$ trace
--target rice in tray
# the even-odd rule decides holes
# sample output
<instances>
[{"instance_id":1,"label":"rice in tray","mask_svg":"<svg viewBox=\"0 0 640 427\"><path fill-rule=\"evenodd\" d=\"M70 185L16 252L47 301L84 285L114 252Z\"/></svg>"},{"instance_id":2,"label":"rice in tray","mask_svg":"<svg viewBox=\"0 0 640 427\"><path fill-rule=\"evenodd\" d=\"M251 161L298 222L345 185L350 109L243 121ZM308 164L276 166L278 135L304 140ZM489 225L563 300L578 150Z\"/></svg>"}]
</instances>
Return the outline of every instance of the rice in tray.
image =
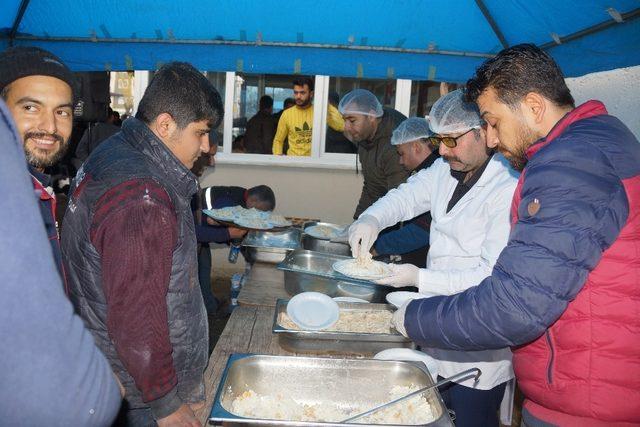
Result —
<instances>
[{"instance_id":1,"label":"rice in tray","mask_svg":"<svg viewBox=\"0 0 640 427\"><path fill-rule=\"evenodd\" d=\"M232 401L232 412L237 415L248 418L296 421L327 422L338 422L405 395L420 388L412 384L408 386L393 386L386 401L362 403L348 410L339 406L337 402L306 403L298 401L293 397L282 393L276 393L272 395L263 395L256 393L251 389L244 392ZM412 425L427 424L435 419L435 415L424 393L403 401L367 416L354 421L355 423L368 424L397 424Z\"/></svg>"},{"instance_id":2,"label":"rice in tray","mask_svg":"<svg viewBox=\"0 0 640 427\"><path fill-rule=\"evenodd\" d=\"M376 333L389 334L392 327L391 323L392 315L391 311L381 310L376 311L370 310L341 310L338 321L326 331L339 332L370 333ZM301 330L301 328L292 321L288 316L286 312L281 312L278 317L278 322L282 327L292 330Z\"/></svg>"}]
</instances>

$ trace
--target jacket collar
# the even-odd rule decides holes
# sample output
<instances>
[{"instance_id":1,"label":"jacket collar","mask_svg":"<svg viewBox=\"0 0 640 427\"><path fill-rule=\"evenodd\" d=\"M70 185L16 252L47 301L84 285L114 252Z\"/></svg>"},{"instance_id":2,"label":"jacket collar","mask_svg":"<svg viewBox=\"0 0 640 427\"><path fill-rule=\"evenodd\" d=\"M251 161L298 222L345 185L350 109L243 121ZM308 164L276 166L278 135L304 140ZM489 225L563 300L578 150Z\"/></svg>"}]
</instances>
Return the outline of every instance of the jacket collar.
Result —
<instances>
[{"instance_id":1,"label":"jacket collar","mask_svg":"<svg viewBox=\"0 0 640 427\"><path fill-rule=\"evenodd\" d=\"M440 156L438 149L434 149L426 159L411 172L414 173L421 171L421 170L429 168Z\"/></svg>"},{"instance_id":2,"label":"jacket collar","mask_svg":"<svg viewBox=\"0 0 640 427\"><path fill-rule=\"evenodd\" d=\"M600 115L604 115L608 114L606 108L602 102L595 100L590 100L570 111L561 119L557 122L547 136L538 140L529 147L526 151L526 155L529 160L534 155L539 151L539 150L547 145L565 131L567 127L576 122L581 120Z\"/></svg>"},{"instance_id":3,"label":"jacket collar","mask_svg":"<svg viewBox=\"0 0 640 427\"><path fill-rule=\"evenodd\" d=\"M198 184L196 176L185 166L180 161L152 131L146 124L135 118L129 118L122 124L122 131L125 136L125 141L142 153L167 177L181 195L185 197L190 197L198 190Z\"/></svg>"}]
</instances>

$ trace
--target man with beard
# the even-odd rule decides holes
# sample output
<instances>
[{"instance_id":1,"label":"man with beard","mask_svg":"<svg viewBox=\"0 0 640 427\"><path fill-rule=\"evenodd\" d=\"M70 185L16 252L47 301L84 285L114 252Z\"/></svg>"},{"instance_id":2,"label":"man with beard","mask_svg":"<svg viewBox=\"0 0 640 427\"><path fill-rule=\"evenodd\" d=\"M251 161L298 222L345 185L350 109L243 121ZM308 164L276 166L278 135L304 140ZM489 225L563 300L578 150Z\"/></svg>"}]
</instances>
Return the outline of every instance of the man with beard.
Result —
<instances>
[{"instance_id":1,"label":"man with beard","mask_svg":"<svg viewBox=\"0 0 640 427\"><path fill-rule=\"evenodd\" d=\"M190 171L198 157L209 150L209 133L221 123L223 111L220 95L203 74L187 63L173 62L167 64L155 73L140 102L136 116L125 121L120 132L100 144L83 164L74 181L62 231L62 246L72 301L126 390L125 404L116 425L135 426L198 426L193 410L204 402L204 377L208 346L207 319L197 275L197 247L190 201L198 188L197 178Z\"/></svg>"},{"instance_id":2,"label":"man with beard","mask_svg":"<svg viewBox=\"0 0 640 427\"><path fill-rule=\"evenodd\" d=\"M431 295L453 295L475 285L489 275L509 236L509 214L510 204L517 181L515 173L501 154L494 154L496 141L486 139L486 127L475 104L465 102L463 91L456 90L442 97L433 105L429 117L429 128L437 135L429 138L430 142L438 147L442 158L435 161L432 166L417 173L369 207L349 229L349 241L355 258L367 252L380 231L401 221L409 220L427 211L431 211L430 246L424 270L410 264L389 264L392 274L376 283L396 287L417 286L420 293ZM497 414L508 382L513 378L510 349L506 348L476 352L466 351L462 352L422 347L424 351L438 361L438 376L447 377L473 367L481 368L482 374L478 381L468 378L458 380L441 390L445 404L456 413L456 426L498 426Z\"/></svg>"},{"instance_id":3,"label":"man with beard","mask_svg":"<svg viewBox=\"0 0 640 427\"><path fill-rule=\"evenodd\" d=\"M57 163L65 154L72 131L73 113L73 98L75 86L75 77L59 58L47 51L34 47L17 47L8 49L0 54L0 95L5 101L15 121L22 140L35 191L39 199L39 206L59 274L65 284L65 279L63 271L57 223L55 215L56 199L51 184L51 177L45 173L45 169Z\"/></svg>"},{"instance_id":4,"label":"man with beard","mask_svg":"<svg viewBox=\"0 0 640 427\"><path fill-rule=\"evenodd\" d=\"M393 109L383 107L373 93L363 89L356 89L346 94L340 101L339 110L345 121L345 134L349 140L357 144L357 155L361 161L364 180L361 195L353 217L356 220L362 212L391 189L396 187L407 179L409 173L400 165L397 151L390 143L393 131L406 117L401 113Z\"/></svg>"},{"instance_id":5,"label":"man with beard","mask_svg":"<svg viewBox=\"0 0 640 427\"><path fill-rule=\"evenodd\" d=\"M558 66L548 54L534 45L525 44L511 47L484 63L467 83L467 99L475 100L488 125L488 136L522 173L512 203L512 228L508 244L501 254L491 274L477 286L452 297L437 297L411 302L401 308L394 317L396 327L421 345L460 350L478 350L512 346L515 375L524 394L523 423L528 426L568 425L595 426L611 425L628 426L640 424L640 297L640 261L640 144L625 125L608 113L600 101L589 101L577 107Z\"/></svg>"},{"instance_id":6,"label":"man with beard","mask_svg":"<svg viewBox=\"0 0 640 427\"><path fill-rule=\"evenodd\" d=\"M289 145L289 149L285 154L291 156L311 156L311 144L313 121L314 107L312 103L314 94L314 81L309 77L299 77L294 80L293 86L295 105L292 107L284 110L278 122L276 133L273 141L272 152L276 155L283 155L283 148L284 140L287 139ZM335 107L328 104L327 121L328 126L337 131L342 132L344 129L344 122L341 116Z\"/></svg>"}]
</instances>

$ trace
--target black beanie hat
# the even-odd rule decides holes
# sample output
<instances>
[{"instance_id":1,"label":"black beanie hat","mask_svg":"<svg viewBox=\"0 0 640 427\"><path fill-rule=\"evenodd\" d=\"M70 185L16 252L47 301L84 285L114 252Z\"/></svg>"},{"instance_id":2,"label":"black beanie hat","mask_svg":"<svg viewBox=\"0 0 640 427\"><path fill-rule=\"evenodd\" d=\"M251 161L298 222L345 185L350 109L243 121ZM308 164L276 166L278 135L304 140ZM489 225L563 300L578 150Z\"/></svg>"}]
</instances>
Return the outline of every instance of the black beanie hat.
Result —
<instances>
[{"instance_id":1,"label":"black beanie hat","mask_svg":"<svg viewBox=\"0 0 640 427\"><path fill-rule=\"evenodd\" d=\"M67 66L55 55L43 49L35 47L12 47L0 53L0 92L13 81L27 76L40 75L55 77L67 83L71 88L74 95L77 91L77 82L75 76Z\"/></svg>"}]
</instances>

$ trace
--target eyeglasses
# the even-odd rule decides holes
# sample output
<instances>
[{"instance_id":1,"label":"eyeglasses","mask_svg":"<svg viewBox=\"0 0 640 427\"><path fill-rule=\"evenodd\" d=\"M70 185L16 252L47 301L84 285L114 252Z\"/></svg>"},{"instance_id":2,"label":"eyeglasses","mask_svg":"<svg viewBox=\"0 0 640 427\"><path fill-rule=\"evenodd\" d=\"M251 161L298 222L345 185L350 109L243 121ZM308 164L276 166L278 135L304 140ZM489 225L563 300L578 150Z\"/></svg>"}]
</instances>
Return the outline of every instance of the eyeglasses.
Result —
<instances>
[{"instance_id":1,"label":"eyeglasses","mask_svg":"<svg viewBox=\"0 0 640 427\"><path fill-rule=\"evenodd\" d=\"M462 134L456 137L445 137L433 136L428 138L429 142L437 149L442 142L446 147L451 148L455 148L457 145L457 140L463 136L477 128L471 128Z\"/></svg>"}]
</instances>

